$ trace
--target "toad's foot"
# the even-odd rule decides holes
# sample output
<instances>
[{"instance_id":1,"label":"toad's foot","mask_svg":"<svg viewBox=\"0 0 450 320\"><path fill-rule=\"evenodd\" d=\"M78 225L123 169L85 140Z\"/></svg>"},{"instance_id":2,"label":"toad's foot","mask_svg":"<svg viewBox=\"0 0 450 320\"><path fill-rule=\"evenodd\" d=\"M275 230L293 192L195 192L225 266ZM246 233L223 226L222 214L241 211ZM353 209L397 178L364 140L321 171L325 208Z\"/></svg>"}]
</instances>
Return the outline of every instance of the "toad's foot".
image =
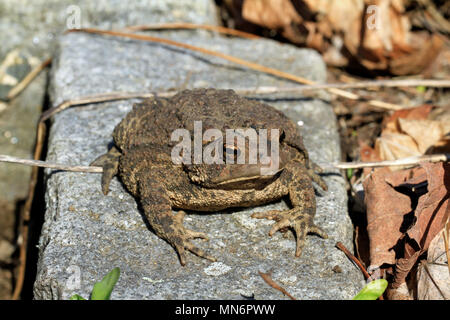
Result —
<instances>
[{"instance_id":1,"label":"toad's foot","mask_svg":"<svg viewBox=\"0 0 450 320\"><path fill-rule=\"evenodd\" d=\"M313 181L319 185L322 189L322 190L327 191L328 189L328 187L325 181L324 181L322 177L315 173L316 172L308 168L308 175L311 179Z\"/></svg>"},{"instance_id":2,"label":"toad's foot","mask_svg":"<svg viewBox=\"0 0 450 320\"><path fill-rule=\"evenodd\" d=\"M318 173L323 173L323 169L318 165L311 161L309 161L309 167L307 170L308 175L311 179L313 181L319 185L324 191L327 191L328 189L327 185L323 179Z\"/></svg>"},{"instance_id":3,"label":"toad's foot","mask_svg":"<svg viewBox=\"0 0 450 320\"><path fill-rule=\"evenodd\" d=\"M276 221L275 225L271 229L268 236L272 236L275 232L280 231L288 227L294 228L296 239L296 257L300 257L305 242L307 233L315 233L323 238L328 238L328 236L324 230L314 224L312 216L301 212L299 208L294 208L289 210L273 210L265 212L259 212L255 213L250 217L262 219L263 218Z\"/></svg>"},{"instance_id":4,"label":"toad's foot","mask_svg":"<svg viewBox=\"0 0 450 320\"><path fill-rule=\"evenodd\" d=\"M197 232L186 229L183 225L183 223L185 212L180 210L173 219L173 223L171 224L170 231L164 234L163 237L174 247L178 254L180 259L180 263L184 266L186 263L186 256L185 251L187 250L195 254L200 257L204 258L213 262L217 261L215 258L209 255L203 250L198 248L189 241L193 239L200 238L205 240L209 240L205 233Z\"/></svg>"},{"instance_id":5,"label":"toad's foot","mask_svg":"<svg viewBox=\"0 0 450 320\"><path fill-rule=\"evenodd\" d=\"M106 196L109 191L109 186L111 181L114 176L118 173L119 161L121 154L119 150L115 147L112 147L105 155L100 156L91 163L90 166L99 166L103 168L102 179L101 186L102 184L102 191Z\"/></svg>"}]
</instances>

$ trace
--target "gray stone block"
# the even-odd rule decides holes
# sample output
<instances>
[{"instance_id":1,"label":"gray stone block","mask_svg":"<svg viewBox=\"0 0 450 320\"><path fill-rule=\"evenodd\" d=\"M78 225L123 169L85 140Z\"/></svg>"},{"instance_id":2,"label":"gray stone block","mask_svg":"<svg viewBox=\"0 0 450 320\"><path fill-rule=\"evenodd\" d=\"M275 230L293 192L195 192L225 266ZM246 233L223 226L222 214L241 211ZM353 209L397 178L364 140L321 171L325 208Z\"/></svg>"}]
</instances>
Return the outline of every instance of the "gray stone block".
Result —
<instances>
[{"instance_id":1,"label":"gray stone block","mask_svg":"<svg viewBox=\"0 0 450 320\"><path fill-rule=\"evenodd\" d=\"M105 29L119 29L130 25L180 21L198 23L217 24L217 17L214 2L209 0L145 0L137 1L103 0L94 1L86 0L1 0L0 5L0 63L13 50L17 50L24 57L32 57L36 65L53 55L57 37L69 28L76 27L76 22L80 22L80 27L93 27ZM32 158L35 140L36 124L41 113L46 91L47 71L45 69L15 100L8 102L0 101L0 149L2 154L26 158ZM15 217L14 210L17 202L26 198L31 171L31 167L22 166L15 164L0 163L0 226L0 238L5 237L11 241L15 238L13 234ZM19 65L28 67L14 72L19 82L29 70L30 66L24 63ZM0 83L0 99L5 98L12 86Z\"/></svg>"},{"instance_id":2,"label":"gray stone block","mask_svg":"<svg viewBox=\"0 0 450 320\"><path fill-rule=\"evenodd\" d=\"M272 278L298 299L350 299L362 285L360 271L334 246L337 240L352 248L353 228L347 212L347 199L343 178L337 174L325 175L330 190L317 196L318 208L315 221L327 231L331 238L325 240L313 235L309 235L301 258L294 258L295 242L292 236L286 240L279 232L272 237L267 236L272 222L250 218L251 212L286 207L283 201L262 207L208 214L189 214L185 220L186 227L209 234L210 242L198 242L199 246L208 250L219 260L216 264L188 254L188 265L182 268L172 247L149 230L135 200L124 188L117 178L113 179L108 197L102 194L99 174L56 172L46 170L46 214L39 245L40 255L34 293L36 299L67 299L76 292L87 298L94 283L115 267L121 268L121 275L111 299L242 299L242 295L255 295L255 299L286 299L283 295L266 284L257 273L272 271ZM52 72L51 96L53 104L91 94L118 91L147 91L154 92L197 87L209 87L237 89L260 86L295 86L288 81L246 69L219 59L159 44L71 33L61 38L58 59ZM113 128L131 108L134 101L129 100L70 108L54 117L50 135L47 160L74 165L86 165L107 150ZM164 33L166 37L230 54L317 81L325 81L325 64L316 52L266 40L246 40L214 36L205 32L192 32L190 37L176 33ZM290 99L273 98L266 102L282 110L297 123L304 124L300 127L313 160L324 162L339 160L340 152L335 116L329 104L324 100L297 97ZM331 270L337 265L343 270L340 274Z\"/></svg>"},{"instance_id":3,"label":"gray stone block","mask_svg":"<svg viewBox=\"0 0 450 320\"><path fill-rule=\"evenodd\" d=\"M187 22L203 24L218 24L218 18L214 2L209 0L142 0L138 1L104 0L91 1L87 0L20 0L1 0L0 5L0 37L2 45L0 49L0 57L16 47L26 47L40 58L51 56L55 46L56 38L69 28L76 28L78 23L81 28L93 27L103 29L118 29L133 25L168 22Z\"/></svg>"}]
</instances>

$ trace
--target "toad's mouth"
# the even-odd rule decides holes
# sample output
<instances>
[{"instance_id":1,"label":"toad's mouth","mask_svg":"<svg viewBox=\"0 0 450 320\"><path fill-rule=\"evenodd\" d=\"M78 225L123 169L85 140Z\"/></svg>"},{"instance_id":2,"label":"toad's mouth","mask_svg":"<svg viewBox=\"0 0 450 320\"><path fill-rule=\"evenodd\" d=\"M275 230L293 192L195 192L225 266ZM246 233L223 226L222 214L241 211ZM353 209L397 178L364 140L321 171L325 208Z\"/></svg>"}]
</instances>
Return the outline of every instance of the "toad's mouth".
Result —
<instances>
[{"instance_id":1,"label":"toad's mouth","mask_svg":"<svg viewBox=\"0 0 450 320\"><path fill-rule=\"evenodd\" d=\"M242 182L248 182L258 180L273 180L271 179L275 176L271 175L267 175L263 176L259 175L255 175L255 176L244 177L240 177L219 182L215 181L211 181L214 183L216 183L216 185L220 186L228 184L232 184Z\"/></svg>"},{"instance_id":2,"label":"toad's mouth","mask_svg":"<svg viewBox=\"0 0 450 320\"><path fill-rule=\"evenodd\" d=\"M224 188L247 188L264 184L274 180L274 177L278 176L285 164L285 157L279 158L277 156L276 161L271 158L268 164L228 164L219 170L217 175L210 175L210 178L203 184L210 186Z\"/></svg>"},{"instance_id":3,"label":"toad's mouth","mask_svg":"<svg viewBox=\"0 0 450 320\"><path fill-rule=\"evenodd\" d=\"M278 174L282 169L275 170L269 174L261 174L261 166L253 165L228 165L221 173L220 175L211 179L209 184L214 186L223 188L232 187L248 187L257 186L272 181Z\"/></svg>"}]
</instances>

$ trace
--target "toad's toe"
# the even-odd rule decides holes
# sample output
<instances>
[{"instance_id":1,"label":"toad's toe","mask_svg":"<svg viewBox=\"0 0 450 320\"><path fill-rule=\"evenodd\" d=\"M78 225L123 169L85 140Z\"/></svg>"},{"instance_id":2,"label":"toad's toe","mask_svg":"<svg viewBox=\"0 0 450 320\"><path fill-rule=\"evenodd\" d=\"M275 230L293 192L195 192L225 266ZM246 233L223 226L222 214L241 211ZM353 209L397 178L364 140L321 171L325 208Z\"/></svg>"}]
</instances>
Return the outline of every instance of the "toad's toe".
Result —
<instances>
[{"instance_id":1,"label":"toad's toe","mask_svg":"<svg viewBox=\"0 0 450 320\"><path fill-rule=\"evenodd\" d=\"M306 240L306 235L309 233L314 233L323 238L328 238L327 234L324 230L313 223L313 216L301 212L298 208L283 211L277 210L273 210L271 211L254 213L251 217L258 218L263 218L277 221L272 227L269 233L270 237L278 231L283 231L287 228L291 228L295 231L296 243L296 250L295 254L298 258L300 256Z\"/></svg>"}]
</instances>

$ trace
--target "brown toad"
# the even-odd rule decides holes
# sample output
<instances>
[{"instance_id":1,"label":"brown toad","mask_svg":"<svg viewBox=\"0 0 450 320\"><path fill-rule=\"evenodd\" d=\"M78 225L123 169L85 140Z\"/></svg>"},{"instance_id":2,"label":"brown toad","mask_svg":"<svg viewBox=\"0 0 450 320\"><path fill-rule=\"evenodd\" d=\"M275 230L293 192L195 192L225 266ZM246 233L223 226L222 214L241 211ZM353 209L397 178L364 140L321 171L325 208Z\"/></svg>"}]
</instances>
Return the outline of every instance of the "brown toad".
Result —
<instances>
[{"instance_id":1,"label":"brown toad","mask_svg":"<svg viewBox=\"0 0 450 320\"><path fill-rule=\"evenodd\" d=\"M139 200L148 221L157 235L171 244L179 254L181 265L186 263L185 250L212 261L216 260L189 241L195 238L208 239L205 234L186 229L183 225L184 210L173 215L172 209L182 209L198 211L215 211L233 207L251 207L275 201L285 196L289 197L292 209L283 211L272 211L252 214L252 217L272 219L276 221L268 235L290 227L294 229L297 243L295 256L300 256L307 232L312 232L326 238L326 233L312 222L316 211L315 197L312 180L326 190L326 184L315 172L321 169L311 162L295 124L281 112L268 105L240 97L231 90L197 89L182 91L170 99L152 98L134 106L132 110L116 127L113 134L115 146L106 154L95 160L93 165L103 166L102 187L103 193L108 194L110 180L118 173L129 192ZM267 142L269 137L280 137L275 140L268 141L267 146L269 150L275 142L278 146L277 159L272 156L268 162L250 162L251 140L247 135L243 144L223 140L227 129L255 129L262 145L262 129L266 129ZM175 161L174 148L179 146L179 140L173 141L173 134L178 128L188 133L189 145L197 139L195 124L201 122L200 143L203 150L213 150L214 162L209 164L196 161L195 150L192 155L185 149L177 155L186 157L184 162ZM273 164L277 160L277 168L263 174L261 169ZM205 139L207 129L216 129L215 134ZM230 164L229 158L238 163Z\"/></svg>"}]
</instances>

